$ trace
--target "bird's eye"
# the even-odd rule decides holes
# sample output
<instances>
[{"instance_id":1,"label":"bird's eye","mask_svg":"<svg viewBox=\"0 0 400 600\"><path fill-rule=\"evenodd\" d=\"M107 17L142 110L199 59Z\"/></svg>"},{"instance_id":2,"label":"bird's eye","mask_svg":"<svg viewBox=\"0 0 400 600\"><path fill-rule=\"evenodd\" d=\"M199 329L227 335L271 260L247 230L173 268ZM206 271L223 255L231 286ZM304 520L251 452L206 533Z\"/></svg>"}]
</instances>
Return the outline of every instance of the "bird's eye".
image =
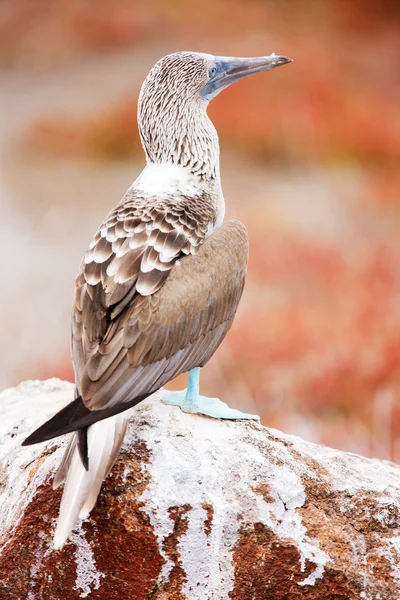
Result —
<instances>
[{"instance_id":1,"label":"bird's eye","mask_svg":"<svg viewBox=\"0 0 400 600\"><path fill-rule=\"evenodd\" d=\"M212 65L209 70L209 76L210 78L214 76L215 75L217 71L217 67L214 65Z\"/></svg>"}]
</instances>

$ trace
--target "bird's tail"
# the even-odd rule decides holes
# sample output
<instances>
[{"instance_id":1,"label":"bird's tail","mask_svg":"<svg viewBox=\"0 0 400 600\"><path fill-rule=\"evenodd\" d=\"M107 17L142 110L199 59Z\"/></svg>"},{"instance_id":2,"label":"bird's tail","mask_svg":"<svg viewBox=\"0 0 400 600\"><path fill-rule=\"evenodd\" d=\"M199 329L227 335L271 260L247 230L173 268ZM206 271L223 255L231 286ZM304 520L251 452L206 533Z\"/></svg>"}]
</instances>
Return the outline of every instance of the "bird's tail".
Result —
<instances>
[{"instance_id":1,"label":"bird's tail","mask_svg":"<svg viewBox=\"0 0 400 600\"><path fill-rule=\"evenodd\" d=\"M86 518L95 504L103 481L112 468L120 450L126 431L128 420L125 416L120 414L98 422L89 427L87 433L88 470L83 464L79 453L78 442L78 433L74 433L67 448L53 483L54 490L65 481L59 516L54 538L54 545L56 549L61 549L75 525L78 518Z\"/></svg>"}]
</instances>

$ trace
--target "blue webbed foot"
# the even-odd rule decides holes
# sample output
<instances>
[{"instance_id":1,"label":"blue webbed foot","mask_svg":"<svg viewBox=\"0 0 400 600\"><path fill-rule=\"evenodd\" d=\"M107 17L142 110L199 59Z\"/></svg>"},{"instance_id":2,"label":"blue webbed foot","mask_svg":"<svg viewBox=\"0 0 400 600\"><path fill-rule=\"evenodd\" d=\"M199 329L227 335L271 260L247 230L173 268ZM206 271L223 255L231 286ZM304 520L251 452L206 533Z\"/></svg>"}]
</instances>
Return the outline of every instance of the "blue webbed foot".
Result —
<instances>
[{"instance_id":1,"label":"blue webbed foot","mask_svg":"<svg viewBox=\"0 0 400 600\"><path fill-rule=\"evenodd\" d=\"M245 413L229 407L228 405L217 398L210 398L199 395L195 398L193 402L188 401L187 395L187 390L173 392L164 390L162 399L164 403L171 405L175 405L180 407L182 411L189 413L205 415L209 417L223 419L243 419L260 421L259 416Z\"/></svg>"}]
</instances>

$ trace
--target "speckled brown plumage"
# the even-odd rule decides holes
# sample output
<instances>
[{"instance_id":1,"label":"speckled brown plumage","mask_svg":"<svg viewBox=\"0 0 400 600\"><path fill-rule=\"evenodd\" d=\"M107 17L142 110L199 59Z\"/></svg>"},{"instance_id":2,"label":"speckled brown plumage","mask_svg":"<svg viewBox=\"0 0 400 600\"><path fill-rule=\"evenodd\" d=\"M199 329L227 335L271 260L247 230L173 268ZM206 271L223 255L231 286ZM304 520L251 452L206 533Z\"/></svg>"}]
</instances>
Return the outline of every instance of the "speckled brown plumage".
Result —
<instances>
[{"instance_id":1,"label":"speckled brown plumage","mask_svg":"<svg viewBox=\"0 0 400 600\"><path fill-rule=\"evenodd\" d=\"M247 238L244 227L234 220L206 240L206 233L213 219L207 198L183 199L178 203L167 200L145 200L130 193L108 217L99 229L84 259L77 279L72 317L72 349L77 388L87 408L94 410L108 408L118 403L131 401L133 397L152 392L180 373L205 363L225 336L236 311L243 287L247 261Z\"/></svg>"},{"instance_id":2,"label":"speckled brown plumage","mask_svg":"<svg viewBox=\"0 0 400 600\"><path fill-rule=\"evenodd\" d=\"M245 227L239 221L229 221L208 238L204 235L206 221L192 219L191 213L159 211L143 206L143 199L139 198L137 206L131 194L112 212L95 235L77 276L72 316L71 343L78 398L27 438L25 444L34 443L85 427L135 405L179 374L204 365L215 352L232 324L244 286L248 255L248 241ZM146 213L139 226L145 222L146 239L141 237L140 253L141 259L122 282L115 281L119 266L132 250L128 242L136 237L136 210ZM157 252L157 260L168 257L170 262L163 261L168 270L141 270L142 265L148 265L147 251L158 246L152 243L173 219L173 231L166 232L175 242L162 247L167 250ZM141 276L153 286L156 280L157 289L138 293L137 284Z\"/></svg>"},{"instance_id":3,"label":"speckled brown plumage","mask_svg":"<svg viewBox=\"0 0 400 600\"><path fill-rule=\"evenodd\" d=\"M232 323L243 288L247 262L247 238L244 227L239 222L231 222L221 227L225 210L220 181L218 136L206 112L207 103L199 93L209 79L208 69L215 59L211 55L183 52L164 57L151 70L142 87L138 107L138 125L148 165L119 203L109 214L96 233L82 262L76 281L72 313L71 344L76 386L76 400L30 436L24 443L33 443L90 425L139 402L179 374L204 365L218 347ZM86 435L81 435L78 444L85 459Z\"/></svg>"}]
</instances>

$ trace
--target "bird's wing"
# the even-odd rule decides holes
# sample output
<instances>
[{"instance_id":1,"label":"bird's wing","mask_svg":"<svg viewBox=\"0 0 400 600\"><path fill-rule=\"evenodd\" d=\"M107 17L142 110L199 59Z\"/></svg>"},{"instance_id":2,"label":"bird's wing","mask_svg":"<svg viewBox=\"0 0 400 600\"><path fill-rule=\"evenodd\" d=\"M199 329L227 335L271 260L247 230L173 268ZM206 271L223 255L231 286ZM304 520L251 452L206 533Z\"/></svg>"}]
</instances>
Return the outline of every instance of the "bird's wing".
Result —
<instances>
[{"instance_id":1,"label":"bird's wing","mask_svg":"<svg viewBox=\"0 0 400 600\"><path fill-rule=\"evenodd\" d=\"M134 307L141 298L153 295L165 282L176 260L181 256L195 252L205 238L208 224L205 219L193 219L183 201L179 206L142 200L128 195L127 199L111 212L96 234L85 256L76 280L71 329L71 346L78 392L87 388L88 369L84 370L91 357L96 357L97 376L115 367L123 356L115 354L110 355L111 349L116 349L129 308Z\"/></svg>"},{"instance_id":2,"label":"bird's wing","mask_svg":"<svg viewBox=\"0 0 400 600\"><path fill-rule=\"evenodd\" d=\"M102 282L102 269L98 270L97 264L103 265L109 258L109 247L99 240L101 252L94 245L92 257L105 258L103 263L91 262L91 270L81 273L87 283L82 283L83 297L75 314L73 341L74 353L79 352L79 390L87 409L101 411L152 393L174 377L197 366L203 366L218 347L232 323L243 289L247 265L248 249L247 233L243 225L236 221L230 221L207 239L194 255L183 256L171 270L174 259L189 247L182 234L179 243L173 246L162 236L163 251L157 244L160 235L149 237L157 242L142 249L141 262L133 256L139 266L131 270L126 259L123 269L116 268L112 259ZM116 315L104 325L105 316L96 306L96 286L100 286L102 306L107 300L107 294L112 294L125 305L121 311L117 303ZM132 295L132 287L126 289L125 296L118 295L119 285L124 285L128 276L136 280L136 293ZM168 265L168 271L158 269L161 258L163 267ZM146 270L147 265L154 265L153 270ZM129 252L138 250L129 246ZM108 277L114 278L108 283Z\"/></svg>"}]
</instances>

